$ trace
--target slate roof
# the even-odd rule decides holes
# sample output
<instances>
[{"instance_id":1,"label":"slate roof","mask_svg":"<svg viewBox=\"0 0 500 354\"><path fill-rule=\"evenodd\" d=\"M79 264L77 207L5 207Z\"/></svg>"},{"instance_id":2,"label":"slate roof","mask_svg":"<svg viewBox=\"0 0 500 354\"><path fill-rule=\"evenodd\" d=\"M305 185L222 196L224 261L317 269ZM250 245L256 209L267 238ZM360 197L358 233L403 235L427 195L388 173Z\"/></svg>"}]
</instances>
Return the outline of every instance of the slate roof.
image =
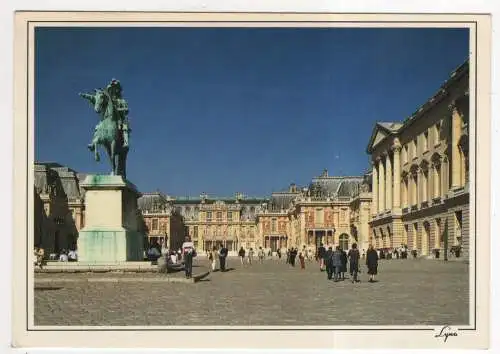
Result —
<instances>
[{"instance_id":1,"label":"slate roof","mask_svg":"<svg viewBox=\"0 0 500 354\"><path fill-rule=\"evenodd\" d=\"M363 176L329 176L327 177L317 177L313 179L311 183L310 188L312 188L313 184L319 185L323 197L342 198L350 197L356 193L360 185L363 181Z\"/></svg>"},{"instance_id":2,"label":"slate roof","mask_svg":"<svg viewBox=\"0 0 500 354\"><path fill-rule=\"evenodd\" d=\"M35 171L34 182L37 193L48 193L51 185L57 189L58 193L62 193L70 201L83 198L83 193L80 187L80 181L76 172L68 167L54 162L35 162L34 171Z\"/></svg>"},{"instance_id":3,"label":"slate roof","mask_svg":"<svg viewBox=\"0 0 500 354\"><path fill-rule=\"evenodd\" d=\"M278 193L273 193L270 199L268 207L268 210L273 211L279 211L283 209L286 210L290 207L290 205L295 198L301 194L297 192L296 193L286 192L276 192Z\"/></svg>"},{"instance_id":4,"label":"slate roof","mask_svg":"<svg viewBox=\"0 0 500 354\"><path fill-rule=\"evenodd\" d=\"M155 192L151 193L143 193L141 197L138 198L138 208L142 211L149 211L153 212L159 209L163 209L168 203L167 199L165 195L159 192Z\"/></svg>"}]
</instances>

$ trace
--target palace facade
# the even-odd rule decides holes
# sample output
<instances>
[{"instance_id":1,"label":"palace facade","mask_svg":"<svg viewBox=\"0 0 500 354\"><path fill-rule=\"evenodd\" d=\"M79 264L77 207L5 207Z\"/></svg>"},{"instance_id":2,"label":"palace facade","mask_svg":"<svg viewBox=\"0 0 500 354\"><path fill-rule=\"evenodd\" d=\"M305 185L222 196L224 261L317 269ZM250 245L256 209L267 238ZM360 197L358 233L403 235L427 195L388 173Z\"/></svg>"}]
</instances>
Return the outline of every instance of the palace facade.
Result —
<instances>
[{"instance_id":1,"label":"palace facade","mask_svg":"<svg viewBox=\"0 0 500 354\"><path fill-rule=\"evenodd\" d=\"M233 197L215 197L204 194L198 197L177 198L166 196L160 193L145 194L138 202L146 221L148 237L150 242L160 239L179 239L178 235L190 235L197 249L207 251L222 244L227 247L232 254L236 254L240 247L257 249L261 247L274 252L278 249L284 250L291 247L314 249L321 243L328 245L340 245L347 249L351 243L357 242L366 248L369 241L368 223L370 214L370 187L368 177L349 177L329 176L326 169L321 176L312 179L309 185L301 188L292 183L287 190L273 193L270 197L250 198L238 193ZM184 229L178 228L177 235L162 229L160 225L168 225L167 219L171 213L181 216ZM160 213L154 213L145 204L152 205L152 199L165 210ZM169 242L169 247L178 247Z\"/></svg>"},{"instance_id":2,"label":"palace facade","mask_svg":"<svg viewBox=\"0 0 500 354\"><path fill-rule=\"evenodd\" d=\"M428 256L438 253L446 256L450 248L462 249L463 257L467 258L469 253L469 156L468 152L469 98L469 67L467 61L455 71L433 96L410 117L402 122L380 122L375 125L367 150L372 159L373 198L370 222L370 240L376 248L393 248L405 244L412 250L417 250L419 255Z\"/></svg>"},{"instance_id":3,"label":"palace facade","mask_svg":"<svg viewBox=\"0 0 500 354\"><path fill-rule=\"evenodd\" d=\"M56 163L49 162L47 163L35 163L34 170L34 234L35 238L34 243L35 246L42 246L49 252L57 252L62 249L75 248L79 230L84 227L84 199L83 192L79 186L80 180L84 179L85 175L80 174L69 168Z\"/></svg>"},{"instance_id":4,"label":"palace facade","mask_svg":"<svg viewBox=\"0 0 500 354\"><path fill-rule=\"evenodd\" d=\"M368 222L370 207L370 182L368 176L358 177L329 176L326 170L318 177L313 178L309 185L302 187L291 184L286 190L275 192L269 197L248 197L240 193L230 197L216 197L205 194L195 197L175 198L159 192L143 193L138 201L138 207L141 212L143 231L145 235L145 246L155 242L167 244L169 248L178 249L188 234L198 250L207 251L222 244L234 255L240 247L257 249L261 247L273 251L292 247L314 249L321 243L328 245L341 245L344 249L354 242L360 243L363 248L367 247L369 240ZM79 230L85 225L85 194L79 185L86 175L80 174L69 168L55 163L36 163L35 168L35 246L45 247L46 253L57 253L64 249L76 249Z\"/></svg>"}]
</instances>

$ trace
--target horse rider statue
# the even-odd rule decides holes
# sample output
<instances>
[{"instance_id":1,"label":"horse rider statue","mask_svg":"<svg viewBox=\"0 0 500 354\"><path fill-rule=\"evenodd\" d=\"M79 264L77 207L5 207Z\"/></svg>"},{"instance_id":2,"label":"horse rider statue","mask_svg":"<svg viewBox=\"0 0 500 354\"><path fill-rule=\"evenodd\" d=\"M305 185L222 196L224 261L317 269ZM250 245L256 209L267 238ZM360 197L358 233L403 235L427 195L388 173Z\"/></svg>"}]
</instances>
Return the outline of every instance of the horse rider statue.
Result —
<instances>
[{"instance_id":1,"label":"horse rider statue","mask_svg":"<svg viewBox=\"0 0 500 354\"><path fill-rule=\"evenodd\" d=\"M111 175L119 175L126 179L126 160L129 149L129 143L130 125L128 119L128 106L127 102L122 96L122 86L118 80L112 79L110 83L103 89L95 89L93 94L85 93L80 93L79 95L90 102L94 107L95 112L99 114L100 122L95 126L92 142L88 146L89 150L94 152L96 162L100 160L98 149L99 144L107 151L112 167Z\"/></svg>"}]
</instances>

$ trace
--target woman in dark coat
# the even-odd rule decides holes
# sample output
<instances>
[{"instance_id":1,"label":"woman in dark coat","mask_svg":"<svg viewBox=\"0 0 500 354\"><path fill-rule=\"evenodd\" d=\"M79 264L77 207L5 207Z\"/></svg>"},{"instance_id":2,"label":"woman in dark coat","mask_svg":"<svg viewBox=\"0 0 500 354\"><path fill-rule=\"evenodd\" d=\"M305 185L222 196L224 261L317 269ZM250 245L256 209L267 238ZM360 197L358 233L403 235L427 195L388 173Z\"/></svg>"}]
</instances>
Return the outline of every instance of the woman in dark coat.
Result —
<instances>
[{"instance_id":1,"label":"woman in dark coat","mask_svg":"<svg viewBox=\"0 0 500 354\"><path fill-rule=\"evenodd\" d=\"M347 254L342 248L341 252L342 252L341 256L341 260L342 264L341 269L342 280L345 280L345 274L347 271L347 263L348 259Z\"/></svg>"},{"instance_id":2,"label":"woman in dark coat","mask_svg":"<svg viewBox=\"0 0 500 354\"><path fill-rule=\"evenodd\" d=\"M366 255L366 263L368 270L369 278L369 282L373 282L375 279L375 275L377 275L378 261L378 255L376 251L373 247L373 245L369 245L369 248Z\"/></svg>"}]
</instances>

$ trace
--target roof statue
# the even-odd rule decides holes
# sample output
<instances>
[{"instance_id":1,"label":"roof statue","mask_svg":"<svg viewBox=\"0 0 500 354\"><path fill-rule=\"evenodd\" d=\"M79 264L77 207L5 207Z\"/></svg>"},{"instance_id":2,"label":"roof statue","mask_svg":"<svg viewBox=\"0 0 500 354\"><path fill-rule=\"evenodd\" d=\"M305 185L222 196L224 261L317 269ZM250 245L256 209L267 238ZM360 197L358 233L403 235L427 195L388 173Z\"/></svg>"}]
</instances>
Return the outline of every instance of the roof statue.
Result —
<instances>
[{"instance_id":1,"label":"roof statue","mask_svg":"<svg viewBox=\"0 0 500 354\"><path fill-rule=\"evenodd\" d=\"M80 93L79 95L90 102L93 106L94 110L100 116L100 121L95 127L92 141L88 146L89 150L94 152L95 160L100 162L100 157L97 149L99 145L105 149L109 157L112 169L111 175L120 175L126 180L126 160L129 148L129 137L130 129L128 119L128 105L126 100L122 96L122 86L118 80L112 79L110 83L103 89L94 89L94 93Z\"/></svg>"}]
</instances>

